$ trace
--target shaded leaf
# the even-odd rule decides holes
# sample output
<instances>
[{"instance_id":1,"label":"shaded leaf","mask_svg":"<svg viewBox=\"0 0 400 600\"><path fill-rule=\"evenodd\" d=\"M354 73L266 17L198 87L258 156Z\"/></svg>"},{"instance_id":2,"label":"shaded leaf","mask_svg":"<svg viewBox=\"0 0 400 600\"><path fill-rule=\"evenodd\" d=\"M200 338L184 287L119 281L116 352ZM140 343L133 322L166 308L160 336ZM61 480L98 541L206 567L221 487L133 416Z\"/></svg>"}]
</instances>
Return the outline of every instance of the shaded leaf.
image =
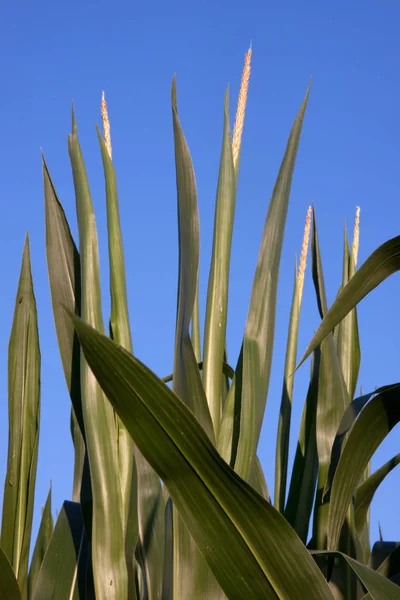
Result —
<instances>
[{"instance_id":1,"label":"shaded leaf","mask_svg":"<svg viewBox=\"0 0 400 600\"><path fill-rule=\"evenodd\" d=\"M223 589L230 599L288 597L292 600L333 598L328 585L308 552L284 517L233 472L220 456L192 413L169 388L138 360L72 315L85 356L111 402L139 448L165 483L176 507Z\"/></svg>"}]
</instances>

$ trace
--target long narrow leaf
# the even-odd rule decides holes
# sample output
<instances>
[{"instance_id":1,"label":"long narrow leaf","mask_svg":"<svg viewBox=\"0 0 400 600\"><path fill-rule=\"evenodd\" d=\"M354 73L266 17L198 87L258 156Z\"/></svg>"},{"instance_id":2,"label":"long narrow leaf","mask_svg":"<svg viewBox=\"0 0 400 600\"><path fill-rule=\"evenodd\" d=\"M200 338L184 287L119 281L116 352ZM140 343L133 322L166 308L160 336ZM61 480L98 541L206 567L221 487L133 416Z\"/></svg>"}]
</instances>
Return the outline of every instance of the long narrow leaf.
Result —
<instances>
[{"instance_id":1,"label":"long narrow leaf","mask_svg":"<svg viewBox=\"0 0 400 600\"><path fill-rule=\"evenodd\" d=\"M275 507L281 512L283 512L286 498L286 488L288 464L290 431L292 398L294 383L294 371L296 363L298 338L301 302L298 281L297 267L296 267L288 333L281 404L278 425L278 429L275 459L275 472L274 503Z\"/></svg>"},{"instance_id":2,"label":"long narrow leaf","mask_svg":"<svg viewBox=\"0 0 400 600\"><path fill-rule=\"evenodd\" d=\"M29 571L28 584L28 598L33 598L35 588L39 572L45 555L50 542L54 527L51 509L51 488L50 488L43 511L40 525L33 553Z\"/></svg>"},{"instance_id":3,"label":"long narrow leaf","mask_svg":"<svg viewBox=\"0 0 400 600\"><path fill-rule=\"evenodd\" d=\"M80 257L72 236L65 213L59 200L46 163L43 156L43 173L45 202L46 248L46 253L53 311L55 325L60 354L67 386L72 401L71 418L71 432L75 451L73 495L73 500L78 502L81 498L81 490L86 448L80 382L80 349L75 332L62 307L64 306L80 315L81 307L81 290ZM88 490L89 497L85 499L85 510L91 520L91 501L90 480L84 484L84 489ZM85 473L89 476L89 468ZM88 524L86 524L87 530L90 531Z\"/></svg>"},{"instance_id":4,"label":"long narrow leaf","mask_svg":"<svg viewBox=\"0 0 400 600\"><path fill-rule=\"evenodd\" d=\"M323 499L323 493L329 470L332 448L343 413L349 403L349 398L341 370L333 337L331 333L321 345L321 354L319 368L318 392L316 416L316 436L318 456L318 474L317 493L313 526L313 539L317 549L322 550L326 549L327 522L329 503ZM326 314L327 308L326 295L316 222L315 211L313 211L312 259L313 265L313 278L317 297L317 301L322 317Z\"/></svg>"},{"instance_id":5,"label":"long narrow leaf","mask_svg":"<svg viewBox=\"0 0 400 600\"><path fill-rule=\"evenodd\" d=\"M215 210L213 244L208 286L204 342L203 383L212 418L216 437L218 436L222 411L221 406L222 387L223 381L222 367L224 359L228 305L229 274L236 195L236 181L229 127L229 96L227 91L225 97L223 138Z\"/></svg>"},{"instance_id":6,"label":"long narrow leaf","mask_svg":"<svg viewBox=\"0 0 400 600\"><path fill-rule=\"evenodd\" d=\"M285 509L285 517L305 544L307 540L310 520L314 501L316 484L318 475L318 460L316 438L316 406L318 395L318 388L320 353L318 349L314 352L311 368L311 378L302 414L298 441L292 473L287 503Z\"/></svg>"},{"instance_id":7,"label":"long narrow leaf","mask_svg":"<svg viewBox=\"0 0 400 600\"><path fill-rule=\"evenodd\" d=\"M124 547L125 527L122 509L122 500L118 462L117 438L113 411L103 394L85 360L82 355L81 364L81 386L83 414L90 468L93 498L92 559L96 596L98 600L118 600L126 597L128 586ZM67 140L74 182L79 231L82 292L82 303L81 310L82 318L100 331L104 331L101 308L100 283L97 232L89 186L77 132L75 118L73 113L72 124L72 132Z\"/></svg>"},{"instance_id":8,"label":"long narrow leaf","mask_svg":"<svg viewBox=\"0 0 400 600\"><path fill-rule=\"evenodd\" d=\"M199 224L196 185L191 157L178 117L176 93L176 83L174 78L172 86L172 106L178 210L179 259L178 293L174 359L173 390L191 410L214 443L215 438L212 421L190 336L190 323L192 319L198 280L199 258ZM173 541L174 545L173 600L183 600L188 597L207 598L215 600L221 597L221 590L195 544L179 514L173 510Z\"/></svg>"},{"instance_id":9,"label":"long narrow leaf","mask_svg":"<svg viewBox=\"0 0 400 600\"><path fill-rule=\"evenodd\" d=\"M306 597L311 600L332 599L332 594L319 569L300 540L281 514L235 474L220 456L192 413L168 387L138 360L71 314L86 358L102 387L139 448L165 483L173 501L182 518L228 597L232 600L247 598L289 598L293 600L302 600Z\"/></svg>"},{"instance_id":10,"label":"long narrow leaf","mask_svg":"<svg viewBox=\"0 0 400 600\"><path fill-rule=\"evenodd\" d=\"M40 411L40 358L36 304L34 295L30 261L29 240L27 235L25 242L19 282L15 304L13 323L9 343L8 364L9 433L7 470L5 479L1 536L1 546L12 566L17 578L23 600L27 598L28 563L31 535L38 450Z\"/></svg>"},{"instance_id":11,"label":"long narrow leaf","mask_svg":"<svg viewBox=\"0 0 400 600\"><path fill-rule=\"evenodd\" d=\"M355 394L360 366L361 356L358 327L357 311L354 308L341 322L338 327L337 342L337 351L341 368L350 399L353 399ZM345 228L344 251L344 259L342 283L342 289L344 288L355 273L355 265L353 255L349 253L347 234Z\"/></svg>"},{"instance_id":12,"label":"long narrow leaf","mask_svg":"<svg viewBox=\"0 0 400 600\"><path fill-rule=\"evenodd\" d=\"M225 406L218 443L219 452L245 480L249 479L259 439L265 408L269 384L274 334L279 268L292 179L300 136L309 93L309 88L298 113L290 134L285 153L271 198L265 223L252 290L244 337L234 379Z\"/></svg>"}]
</instances>

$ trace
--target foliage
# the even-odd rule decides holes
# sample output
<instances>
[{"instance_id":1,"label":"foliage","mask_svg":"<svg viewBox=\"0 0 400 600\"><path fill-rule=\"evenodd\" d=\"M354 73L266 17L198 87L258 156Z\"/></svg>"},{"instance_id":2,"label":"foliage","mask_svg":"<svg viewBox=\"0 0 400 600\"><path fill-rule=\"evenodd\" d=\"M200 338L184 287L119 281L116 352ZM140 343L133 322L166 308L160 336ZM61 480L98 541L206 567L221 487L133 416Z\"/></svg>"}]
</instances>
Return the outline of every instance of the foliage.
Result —
<instances>
[{"instance_id":1,"label":"foliage","mask_svg":"<svg viewBox=\"0 0 400 600\"><path fill-rule=\"evenodd\" d=\"M75 190L79 237L78 251L43 157L47 259L55 325L66 382L71 400L71 431L75 454L72 501L65 501L54 525L49 494L28 570L39 433L40 359L36 309L27 241L25 245L9 348L9 453L4 492L0 558L0 600L144 600L291 599L373 598L377 600L399 599L399 549L381 542L371 549L369 537L369 507L377 487L400 461L399 454L371 475L368 468L374 452L400 418L400 383L355 398L361 357L356 304L389 275L399 269L399 237L385 243L357 270L359 211L351 250L345 234L342 288L330 309L327 304L315 212L309 209L299 267L295 271L277 440L273 505L257 453L267 398L273 350L279 271L292 179L310 88L306 93L293 125L268 208L254 277L245 331L236 367L228 365L226 341L230 260L242 134L250 72L251 49L246 56L234 130L231 136L228 92L225 96L222 147L216 199L213 246L208 285L204 334L200 333L198 279L199 265L199 223L194 168L178 114L176 83L172 83L172 111L176 170L179 236L179 273L173 374L162 380L133 355L116 177L112 159L110 128L104 95L102 101L103 135L97 130L104 170L107 210L111 309L108 337L103 328L96 221L74 113L68 144ZM302 296L310 229L313 278L321 321L302 361L312 354L309 389L306 396L293 466L288 468L289 439Z\"/></svg>"}]
</instances>

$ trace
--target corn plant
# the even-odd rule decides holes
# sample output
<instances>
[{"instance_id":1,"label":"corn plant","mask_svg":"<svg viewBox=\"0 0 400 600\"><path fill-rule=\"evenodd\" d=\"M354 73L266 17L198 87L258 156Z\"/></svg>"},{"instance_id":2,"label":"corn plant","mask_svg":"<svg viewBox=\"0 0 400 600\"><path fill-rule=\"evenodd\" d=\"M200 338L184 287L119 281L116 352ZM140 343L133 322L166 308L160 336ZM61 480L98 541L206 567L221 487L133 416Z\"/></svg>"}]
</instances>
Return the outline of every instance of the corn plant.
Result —
<instances>
[{"instance_id":1,"label":"corn plant","mask_svg":"<svg viewBox=\"0 0 400 600\"><path fill-rule=\"evenodd\" d=\"M97 129L104 173L107 211L111 312L106 336L102 312L96 221L74 111L68 145L75 191L79 238L77 247L43 157L47 260L55 325L66 383L71 399L71 431L75 454L72 500L65 501L54 525L49 492L29 567L29 561L39 428L40 360L37 319L27 240L25 245L9 348L9 450L4 492L0 558L0 600L188 600L251 599L319 600L335 598L389 600L399 599L400 547L380 541L370 548L369 507L377 487L400 461L399 454L371 475L370 462L375 450L400 419L400 384L385 385L371 393L355 396L361 357L356 305L389 275L400 269L400 236L383 244L357 270L359 209L351 249L345 232L342 281L335 302L328 308L314 207L307 214L303 245L295 273L276 447L273 503L257 452L268 392L273 348L280 262L293 172L310 89L306 93L293 125L268 208L252 288L245 330L236 366L229 365L226 343L230 259L242 136L250 73L251 48L246 55L234 129L231 136L228 92L225 97L221 157L216 196L213 245L208 283L203 336L200 328L199 259L199 223L194 168L178 114L176 82L172 83L172 112L177 188L179 251L177 307L173 373L161 379L133 355L116 176L112 160L110 126L104 95L101 106L104 135ZM298 366L297 361L299 322L310 232L313 279L321 322ZM288 466L295 370L311 355L311 368L293 466Z\"/></svg>"}]
</instances>

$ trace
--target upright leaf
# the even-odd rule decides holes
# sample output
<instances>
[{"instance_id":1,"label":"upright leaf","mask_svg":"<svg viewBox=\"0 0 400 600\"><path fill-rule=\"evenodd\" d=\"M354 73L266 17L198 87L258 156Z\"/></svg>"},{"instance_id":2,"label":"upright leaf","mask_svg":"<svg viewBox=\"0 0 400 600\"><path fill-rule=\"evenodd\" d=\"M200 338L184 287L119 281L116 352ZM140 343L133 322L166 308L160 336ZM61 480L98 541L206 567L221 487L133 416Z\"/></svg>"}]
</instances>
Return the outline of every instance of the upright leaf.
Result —
<instances>
[{"instance_id":1,"label":"upright leaf","mask_svg":"<svg viewBox=\"0 0 400 600\"><path fill-rule=\"evenodd\" d=\"M173 390L192 411L213 442L215 438L212 421L191 340L189 328L192 319L198 278L199 252L199 226L196 185L190 153L178 117L176 97L176 84L174 79L172 87L172 106L178 205L179 264L177 311L174 359ZM179 600L190 597L216 599L220 596L220 589L189 533L179 514L174 509L173 514L174 569L173 574L173 600Z\"/></svg>"},{"instance_id":2,"label":"upright leaf","mask_svg":"<svg viewBox=\"0 0 400 600\"><path fill-rule=\"evenodd\" d=\"M322 550L326 549L326 536L328 509L329 505L327 499L323 499L323 492L328 474L333 443L344 411L349 403L349 399L337 355L332 333L321 346L321 354L319 366L318 394L316 416L316 437L318 457L318 475L317 492L313 528L313 539L317 549ZM316 222L315 211L313 211L312 260L312 269L319 310L322 318L326 313L327 309L326 295Z\"/></svg>"},{"instance_id":3,"label":"upright leaf","mask_svg":"<svg viewBox=\"0 0 400 600\"><path fill-rule=\"evenodd\" d=\"M213 243L211 262L208 284L204 342L203 383L214 427L215 436L218 437L222 411L221 404L221 399L223 391L223 367L226 334L230 261L236 197L236 188L235 173L229 127L229 96L227 91L225 97L223 138L215 209Z\"/></svg>"},{"instance_id":4,"label":"upright leaf","mask_svg":"<svg viewBox=\"0 0 400 600\"><path fill-rule=\"evenodd\" d=\"M8 353L8 385L9 421L8 460L4 488L1 540L1 546L12 566L20 587L22 599L27 600L28 563L32 524L38 450L40 411L40 357L36 303L34 295L30 261L29 240L27 235L25 242Z\"/></svg>"},{"instance_id":5,"label":"upright leaf","mask_svg":"<svg viewBox=\"0 0 400 600\"><path fill-rule=\"evenodd\" d=\"M88 600L86 593L86 578L88 555L88 545L79 504L65 501L59 515L46 553L39 572L33 594L32 600Z\"/></svg>"},{"instance_id":6,"label":"upright leaf","mask_svg":"<svg viewBox=\"0 0 400 600\"><path fill-rule=\"evenodd\" d=\"M83 356L81 356L81 387L83 415L90 469L93 499L92 551L93 573L97 600L123 600L127 595L127 569L124 550L125 526L122 509L122 500L118 461L117 435L113 410L105 398ZM82 318L100 331L103 331L101 304L97 232L89 186L77 132L75 118L73 113L72 124L72 134L69 135L68 144L74 182L79 232L82 292L81 310Z\"/></svg>"},{"instance_id":7,"label":"upright leaf","mask_svg":"<svg viewBox=\"0 0 400 600\"><path fill-rule=\"evenodd\" d=\"M225 405L218 442L220 453L245 480L249 479L257 447L263 419L269 383L275 324L276 303L280 262L291 184L300 136L309 93L308 89L293 126L270 202L264 228L252 290L244 337L234 379Z\"/></svg>"},{"instance_id":8,"label":"upright leaf","mask_svg":"<svg viewBox=\"0 0 400 600\"><path fill-rule=\"evenodd\" d=\"M344 379L350 399L353 399L355 394L360 366L361 356L359 337L357 313L354 308L338 326L337 349L340 364ZM345 228L344 251L344 258L342 284L342 289L346 286L348 282L354 275L356 266L353 254L350 254L348 244L347 234Z\"/></svg>"},{"instance_id":9,"label":"upright leaf","mask_svg":"<svg viewBox=\"0 0 400 600\"><path fill-rule=\"evenodd\" d=\"M300 315L304 283L306 260L308 250L311 219L311 207L309 207L307 214L299 265L295 270L295 276L287 342L281 405L279 417L276 450L275 487L275 505L280 512L284 511L286 492L289 448L292 400L294 381L294 372L296 363Z\"/></svg>"},{"instance_id":10,"label":"upright leaf","mask_svg":"<svg viewBox=\"0 0 400 600\"><path fill-rule=\"evenodd\" d=\"M54 527L51 509L51 488L50 488L43 511L39 529L33 553L29 571L28 584L28 598L33 598L35 588L39 572L45 555L50 542Z\"/></svg>"},{"instance_id":11,"label":"upright leaf","mask_svg":"<svg viewBox=\"0 0 400 600\"><path fill-rule=\"evenodd\" d=\"M303 409L298 440L292 472L287 502L285 509L285 517L305 544L307 542L310 520L314 502L316 484L318 475L318 459L316 437L316 412L318 393L320 354L319 349L314 352L311 367L311 375L309 387Z\"/></svg>"},{"instance_id":12,"label":"upright leaf","mask_svg":"<svg viewBox=\"0 0 400 600\"><path fill-rule=\"evenodd\" d=\"M85 434L82 407L80 372L80 350L77 338L74 330L66 316L63 306L79 315L81 311L81 288L80 257L72 236L65 213L59 200L46 163L43 156L43 170L45 205L46 245L46 253L53 311L55 325L60 354L67 386L72 401L71 418L71 431L75 452L73 495L74 501L80 501L83 471L85 459ZM85 499L85 505L90 505L90 482L86 482L85 489L89 489L89 498ZM88 514L91 520L91 507Z\"/></svg>"}]
</instances>

